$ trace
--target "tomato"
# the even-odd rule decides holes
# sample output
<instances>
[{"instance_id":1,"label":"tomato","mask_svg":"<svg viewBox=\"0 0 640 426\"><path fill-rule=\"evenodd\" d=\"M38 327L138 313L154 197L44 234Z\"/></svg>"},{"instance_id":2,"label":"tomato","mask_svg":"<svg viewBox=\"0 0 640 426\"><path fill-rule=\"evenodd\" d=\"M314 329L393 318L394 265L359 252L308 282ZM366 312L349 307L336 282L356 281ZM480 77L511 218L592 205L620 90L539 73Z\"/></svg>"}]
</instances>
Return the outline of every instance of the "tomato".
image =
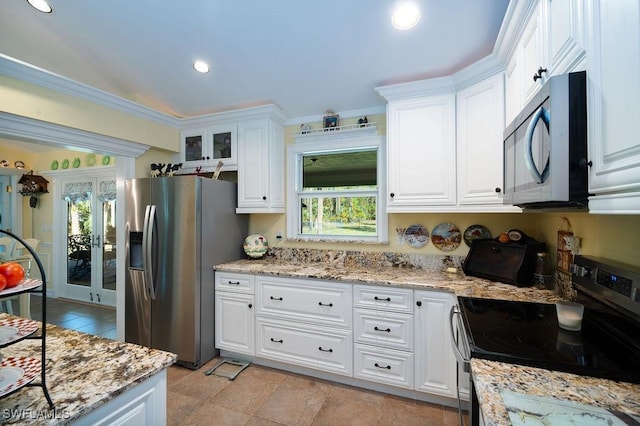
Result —
<instances>
[{"instance_id":1,"label":"tomato","mask_svg":"<svg viewBox=\"0 0 640 426\"><path fill-rule=\"evenodd\" d=\"M7 283L7 281L3 274L2 276L0 273L0 291L4 289L6 287Z\"/></svg>"},{"instance_id":2,"label":"tomato","mask_svg":"<svg viewBox=\"0 0 640 426\"><path fill-rule=\"evenodd\" d=\"M23 280L25 276L25 272L23 267L19 263L13 262L7 262L9 263L0 264L0 275L3 275L6 280L6 288L11 288L16 286Z\"/></svg>"}]
</instances>

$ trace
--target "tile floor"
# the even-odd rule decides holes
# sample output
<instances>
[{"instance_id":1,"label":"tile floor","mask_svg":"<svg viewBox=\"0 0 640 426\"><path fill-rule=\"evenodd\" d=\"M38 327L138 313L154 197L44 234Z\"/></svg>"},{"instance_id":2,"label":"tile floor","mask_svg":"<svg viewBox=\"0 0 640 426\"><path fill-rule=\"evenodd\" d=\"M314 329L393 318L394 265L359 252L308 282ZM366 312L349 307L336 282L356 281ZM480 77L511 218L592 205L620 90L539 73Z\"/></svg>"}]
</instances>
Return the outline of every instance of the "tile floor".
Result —
<instances>
[{"instance_id":1,"label":"tile floor","mask_svg":"<svg viewBox=\"0 0 640 426\"><path fill-rule=\"evenodd\" d=\"M233 381L214 375L207 376L203 373L220 360L214 359L196 371L173 365L168 371L167 410L167 426L198 425L332 425L403 425L459 425L459 417L456 409L361 389L252 364ZM116 337L115 310L59 299L48 298L47 303L47 323L109 338ZM34 319L41 320L41 297L31 295L31 312ZM16 300L13 311L18 313Z\"/></svg>"}]
</instances>

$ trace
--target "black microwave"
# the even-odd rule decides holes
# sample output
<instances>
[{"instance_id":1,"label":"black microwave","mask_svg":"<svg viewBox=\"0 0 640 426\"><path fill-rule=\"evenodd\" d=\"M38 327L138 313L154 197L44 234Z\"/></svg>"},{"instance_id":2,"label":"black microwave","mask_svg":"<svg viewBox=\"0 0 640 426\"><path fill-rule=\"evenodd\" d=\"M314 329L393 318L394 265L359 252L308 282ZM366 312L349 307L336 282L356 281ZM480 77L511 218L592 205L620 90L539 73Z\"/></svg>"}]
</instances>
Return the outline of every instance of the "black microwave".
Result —
<instances>
[{"instance_id":1,"label":"black microwave","mask_svg":"<svg viewBox=\"0 0 640 426\"><path fill-rule=\"evenodd\" d=\"M541 211L573 209L586 210L588 206L587 114L586 72L582 71L554 76L547 81L516 118L504 131L504 165L503 200L504 204L515 205L527 210L537 210Z\"/></svg>"}]
</instances>

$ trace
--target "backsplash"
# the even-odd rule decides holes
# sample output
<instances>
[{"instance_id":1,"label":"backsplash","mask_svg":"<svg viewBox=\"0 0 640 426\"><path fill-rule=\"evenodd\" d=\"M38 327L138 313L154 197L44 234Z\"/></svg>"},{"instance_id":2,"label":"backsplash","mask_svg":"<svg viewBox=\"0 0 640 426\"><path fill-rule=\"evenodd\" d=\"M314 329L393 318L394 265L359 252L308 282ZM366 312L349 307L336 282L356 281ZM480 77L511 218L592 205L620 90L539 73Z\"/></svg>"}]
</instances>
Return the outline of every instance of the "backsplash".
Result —
<instances>
[{"instance_id":1,"label":"backsplash","mask_svg":"<svg viewBox=\"0 0 640 426\"><path fill-rule=\"evenodd\" d=\"M265 257L279 261L297 263L324 263L349 267L357 266L362 267L407 267L436 270L440 270L450 267L461 268L465 256L440 255L426 254L354 251L348 250L328 250L297 248L270 248Z\"/></svg>"}]
</instances>

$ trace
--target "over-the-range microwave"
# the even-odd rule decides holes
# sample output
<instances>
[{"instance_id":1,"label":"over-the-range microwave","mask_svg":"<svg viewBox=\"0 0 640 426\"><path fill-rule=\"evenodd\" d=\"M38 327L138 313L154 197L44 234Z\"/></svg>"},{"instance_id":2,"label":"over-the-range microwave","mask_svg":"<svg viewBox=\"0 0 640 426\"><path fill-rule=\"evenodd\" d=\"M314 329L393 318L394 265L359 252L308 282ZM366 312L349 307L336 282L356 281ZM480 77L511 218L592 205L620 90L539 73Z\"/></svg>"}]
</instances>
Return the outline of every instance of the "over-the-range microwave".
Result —
<instances>
[{"instance_id":1,"label":"over-the-range microwave","mask_svg":"<svg viewBox=\"0 0 640 426\"><path fill-rule=\"evenodd\" d=\"M586 71L553 76L545 83L517 117L504 131L504 204L516 205L528 210L544 211L588 208L587 112Z\"/></svg>"}]
</instances>

